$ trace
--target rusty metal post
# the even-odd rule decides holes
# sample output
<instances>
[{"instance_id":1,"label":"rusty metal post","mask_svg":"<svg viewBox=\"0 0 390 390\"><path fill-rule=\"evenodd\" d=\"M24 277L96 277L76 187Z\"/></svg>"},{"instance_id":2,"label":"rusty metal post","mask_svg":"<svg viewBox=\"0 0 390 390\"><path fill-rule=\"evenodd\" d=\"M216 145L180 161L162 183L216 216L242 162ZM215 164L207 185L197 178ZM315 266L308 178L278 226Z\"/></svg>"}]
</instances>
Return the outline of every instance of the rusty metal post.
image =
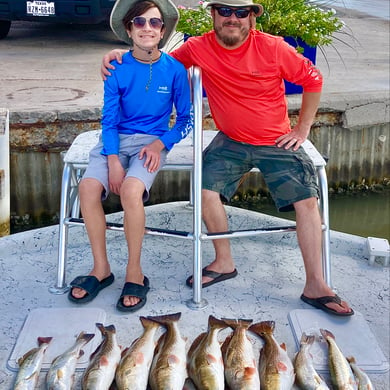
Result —
<instances>
[{"instance_id":1,"label":"rusty metal post","mask_svg":"<svg viewBox=\"0 0 390 390\"><path fill-rule=\"evenodd\" d=\"M10 174L9 151L9 110L0 107L0 237L5 236L10 234Z\"/></svg>"}]
</instances>

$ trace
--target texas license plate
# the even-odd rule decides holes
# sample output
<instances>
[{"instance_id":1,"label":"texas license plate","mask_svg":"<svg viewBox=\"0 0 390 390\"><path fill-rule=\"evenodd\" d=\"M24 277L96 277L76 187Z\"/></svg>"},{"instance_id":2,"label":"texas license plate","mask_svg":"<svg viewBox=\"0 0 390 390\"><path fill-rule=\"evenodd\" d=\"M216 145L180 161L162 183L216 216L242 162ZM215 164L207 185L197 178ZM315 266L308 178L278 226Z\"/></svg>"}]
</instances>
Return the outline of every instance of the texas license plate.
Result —
<instances>
[{"instance_id":1,"label":"texas license plate","mask_svg":"<svg viewBox=\"0 0 390 390\"><path fill-rule=\"evenodd\" d=\"M55 4L54 2L42 1L34 0L36 1L27 1L26 3L27 11L27 15L36 16L51 16L55 15Z\"/></svg>"}]
</instances>

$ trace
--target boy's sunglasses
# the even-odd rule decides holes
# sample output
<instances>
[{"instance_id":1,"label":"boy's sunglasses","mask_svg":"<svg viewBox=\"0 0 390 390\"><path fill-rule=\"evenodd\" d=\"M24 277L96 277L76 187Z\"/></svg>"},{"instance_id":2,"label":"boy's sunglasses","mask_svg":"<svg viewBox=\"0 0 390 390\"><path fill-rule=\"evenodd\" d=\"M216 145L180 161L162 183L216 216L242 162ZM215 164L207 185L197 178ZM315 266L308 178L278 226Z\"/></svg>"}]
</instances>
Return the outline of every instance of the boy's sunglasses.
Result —
<instances>
[{"instance_id":1,"label":"boy's sunglasses","mask_svg":"<svg viewBox=\"0 0 390 390\"><path fill-rule=\"evenodd\" d=\"M148 20L144 17L140 16L136 16L138 17L133 18L131 22L133 23L134 27L140 29L145 27L146 23L147 21L152 29L161 29L163 25L163 21L159 18L155 17L151 18Z\"/></svg>"},{"instance_id":2,"label":"boy's sunglasses","mask_svg":"<svg viewBox=\"0 0 390 390\"><path fill-rule=\"evenodd\" d=\"M214 7L217 11L220 16L225 17L230 17L234 12L234 15L238 18L245 18L249 15L251 11L247 9L234 9L226 7Z\"/></svg>"}]
</instances>

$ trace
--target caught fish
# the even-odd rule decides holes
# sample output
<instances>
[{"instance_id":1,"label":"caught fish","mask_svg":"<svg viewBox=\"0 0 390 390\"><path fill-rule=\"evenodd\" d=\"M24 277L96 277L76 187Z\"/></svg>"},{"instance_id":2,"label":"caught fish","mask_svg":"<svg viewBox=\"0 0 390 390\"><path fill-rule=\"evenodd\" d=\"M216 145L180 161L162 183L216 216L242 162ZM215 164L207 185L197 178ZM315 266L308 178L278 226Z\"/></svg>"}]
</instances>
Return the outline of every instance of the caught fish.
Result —
<instances>
[{"instance_id":1,"label":"caught fish","mask_svg":"<svg viewBox=\"0 0 390 390\"><path fill-rule=\"evenodd\" d=\"M225 370L225 378L228 385L231 390L256 390L260 389L260 380L255 358L252 344L247 335L247 330L253 321L241 319L237 320L233 319L222 319L226 324L233 329L233 334L227 337L222 346L222 351Z\"/></svg>"},{"instance_id":2,"label":"caught fish","mask_svg":"<svg viewBox=\"0 0 390 390\"><path fill-rule=\"evenodd\" d=\"M37 341L38 343L38 347L32 349L25 353L22 357L18 359L19 370L15 381L14 390L32 390L36 387L39 377L40 371L45 353L53 337L38 337Z\"/></svg>"},{"instance_id":3,"label":"caught fish","mask_svg":"<svg viewBox=\"0 0 390 390\"><path fill-rule=\"evenodd\" d=\"M357 381L358 386L358 390L374 390L374 387L370 379L366 373L360 368L358 366L354 357L347 357L347 361L348 361L351 367Z\"/></svg>"},{"instance_id":4,"label":"caught fish","mask_svg":"<svg viewBox=\"0 0 390 390\"><path fill-rule=\"evenodd\" d=\"M291 389L294 383L295 377L293 365L286 351L286 347L284 343L279 345L274 336L275 321L264 321L253 325L248 329L264 339L265 344L260 352L259 364L260 380L262 390L280 390Z\"/></svg>"},{"instance_id":5,"label":"caught fish","mask_svg":"<svg viewBox=\"0 0 390 390\"><path fill-rule=\"evenodd\" d=\"M188 352L188 372L190 377L195 384L198 390L224 390L224 367L220 343L218 339L218 335L221 330L226 328L227 324L223 321L216 318L210 315L208 322L208 331L201 334L194 340Z\"/></svg>"},{"instance_id":6,"label":"caught fish","mask_svg":"<svg viewBox=\"0 0 390 390\"><path fill-rule=\"evenodd\" d=\"M91 360L82 377L82 390L108 390L113 382L115 376L115 372L121 357L121 350L117 342L116 335L116 330L114 325L110 325L106 327L100 323L96 324L102 335L103 339L102 341L96 350L91 356Z\"/></svg>"},{"instance_id":7,"label":"caught fish","mask_svg":"<svg viewBox=\"0 0 390 390\"><path fill-rule=\"evenodd\" d=\"M301 389L306 390L330 390L326 383L317 372L314 367L313 358L310 352L310 349L315 339L315 335L308 335L303 332L301 337L300 344L300 348L294 359L294 365L296 376L296 382Z\"/></svg>"},{"instance_id":8,"label":"caught fish","mask_svg":"<svg viewBox=\"0 0 390 390\"><path fill-rule=\"evenodd\" d=\"M74 376L78 359L84 354L82 347L90 341L94 336L94 334L89 334L81 332L78 336L73 346L60 355L55 358L51 364L46 376L46 386L47 390L67 390L71 389L74 382Z\"/></svg>"},{"instance_id":9,"label":"caught fish","mask_svg":"<svg viewBox=\"0 0 390 390\"><path fill-rule=\"evenodd\" d=\"M182 313L175 313L175 314L153 317L147 317L166 327L166 332L159 338L155 354L150 371L149 378L149 384L152 390L182 390L187 376L185 341L182 337L179 330L178 323Z\"/></svg>"},{"instance_id":10,"label":"caught fish","mask_svg":"<svg viewBox=\"0 0 390 390\"><path fill-rule=\"evenodd\" d=\"M154 340L155 333L159 329L160 324L145 317L140 317L140 320L144 329L143 334L133 342L131 346L125 351L118 366L115 377L116 385L118 390L145 390L147 387L150 367L153 359L156 342Z\"/></svg>"},{"instance_id":11,"label":"caught fish","mask_svg":"<svg viewBox=\"0 0 390 390\"><path fill-rule=\"evenodd\" d=\"M322 335L328 344L328 356L329 368L331 376L332 384L335 389L344 390L354 390L358 389L357 384L355 379L351 368L348 362L336 343L334 335L330 331L323 329L319 329Z\"/></svg>"}]
</instances>

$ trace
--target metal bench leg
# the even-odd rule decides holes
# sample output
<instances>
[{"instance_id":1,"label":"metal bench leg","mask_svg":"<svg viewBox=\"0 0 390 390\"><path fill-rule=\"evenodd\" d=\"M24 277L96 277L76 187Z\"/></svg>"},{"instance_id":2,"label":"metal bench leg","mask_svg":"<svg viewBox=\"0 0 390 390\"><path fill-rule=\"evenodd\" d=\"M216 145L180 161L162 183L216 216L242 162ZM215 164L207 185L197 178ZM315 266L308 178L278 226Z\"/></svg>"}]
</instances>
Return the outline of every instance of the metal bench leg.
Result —
<instances>
[{"instance_id":1,"label":"metal bench leg","mask_svg":"<svg viewBox=\"0 0 390 390\"><path fill-rule=\"evenodd\" d=\"M328 185L326 171L324 166L317 167L317 174L319 183L320 195L320 208L321 212L322 220L324 227L322 234L322 259L323 273L324 279L328 286L332 288L331 275L331 269L330 246L330 233L329 210Z\"/></svg>"},{"instance_id":2,"label":"metal bench leg","mask_svg":"<svg viewBox=\"0 0 390 390\"><path fill-rule=\"evenodd\" d=\"M55 286L49 288L49 291L54 294L65 294L69 289L65 282L65 274L68 236L68 226L64 220L69 216L69 199L71 187L72 173L72 168L70 164L65 163L63 171L61 190L59 232L59 245L58 250L57 273L57 281Z\"/></svg>"}]
</instances>

